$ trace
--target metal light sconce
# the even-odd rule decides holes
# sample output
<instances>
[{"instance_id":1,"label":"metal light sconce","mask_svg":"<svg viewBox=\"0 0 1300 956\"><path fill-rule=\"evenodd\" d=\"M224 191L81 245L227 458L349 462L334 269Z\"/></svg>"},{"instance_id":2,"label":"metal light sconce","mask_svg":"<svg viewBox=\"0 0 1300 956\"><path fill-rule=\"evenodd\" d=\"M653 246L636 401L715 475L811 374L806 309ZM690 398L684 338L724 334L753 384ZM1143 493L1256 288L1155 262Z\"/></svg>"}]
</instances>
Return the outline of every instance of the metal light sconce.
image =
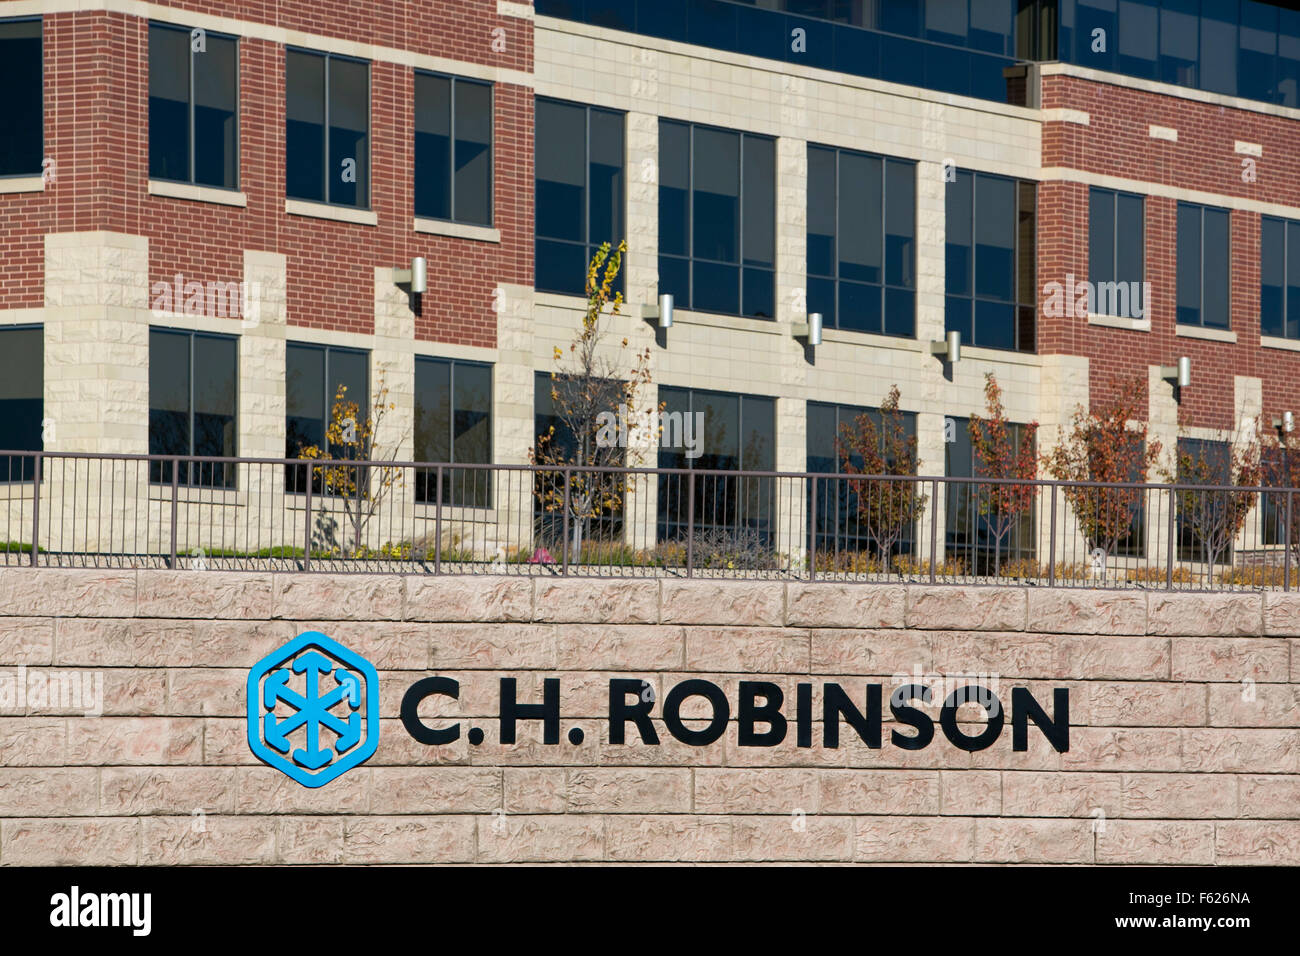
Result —
<instances>
[{"instance_id":1,"label":"metal light sconce","mask_svg":"<svg viewBox=\"0 0 1300 956\"><path fill-rule=\"evenodd\" d=\"M946 362L953 363L960 361L961 353L961 335L959 331L949 331L943 340L932 341L930 347L931 354L942 357Z\"/></svg>"},{"instance_id":2,"label":"metal light sconce","mask_svg":"<svg viewBox=\"0 0 1300 956\"><path fill-rule=\"evenodd\" d=\"M792 333L796 339L804 339L809 347L815 347L822 344L823 318L823 313L809 313L805 323L798 323L793 326Z\"/></svg>"},{"instance_id":3,"label":"metal light sconce","mask_svg":"<svg viewBox=\"0 0 1300 956\"><path fill-rule=\"evenodd\" d=\"M1166 380L1175 381L1178 388L1185 388L1191 385L1191 359L1185 356L1177 359L1177 364L1168 366L1161 366L1159 370L1162 379Z\"/></svg>"},{"instance_id":4,"label":"metal light sconce","mask_svg":"<svg viewBox=\"0 0 1300 956\"><path fill-rule=\"evenodd\" d=\"M658 298L658 305L642 306L642 318L648 321L654 321L658 329L665 330L672 327L674 319L674 296L670 294L661 294Z\"/></svg>"},{"instance_id":5,"label":"metal light sconce","mask_svg":"<svg viewBox=\"0 0 1300 956\"><path fill-rule=\"evenodd\" d=\"M1281 418L1273 419L1272 424L1274 428L1284 433L1289 434L1294 431L1294 415L1292 411L1287 411L1282 414Z\"/></svg>"},{"instance_id":6,"label":"metal light sconce","mask_svg":"<svg viewBox=\"0 0 1300 956\"><path fill-rule=\"evenodd\" d=\"M393 283L400 285L409 285L411 293L422 294L427 291L427 260L422 257L416 257L411 260L411 265L409 269L393 269Z\"/></svg>"}]
</instances>

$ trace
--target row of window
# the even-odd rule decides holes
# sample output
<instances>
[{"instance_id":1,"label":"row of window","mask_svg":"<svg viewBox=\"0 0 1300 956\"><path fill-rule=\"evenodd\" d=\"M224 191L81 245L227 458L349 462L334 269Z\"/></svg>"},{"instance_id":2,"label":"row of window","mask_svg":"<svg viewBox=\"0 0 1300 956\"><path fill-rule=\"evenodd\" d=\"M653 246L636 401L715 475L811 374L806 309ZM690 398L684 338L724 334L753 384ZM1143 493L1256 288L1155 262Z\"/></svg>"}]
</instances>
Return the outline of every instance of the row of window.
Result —
<instances>
[{"instance_id":1,"label":"row of window","mask_svg":"<svg viewBox=\"0 0 1300 956\"><path fill-rule=\"evenodd\" d=\"M769 137L662 119L659 132L659 286L687 309L762 318L775 316L775 141ZM807 201L807 309L822 313L828 327L903 337L914 337L916 304L916 163L810 144ZM1035 350L1036 189L1033 183L958 169L946 185L946 328L976 346L1025 351ZM625 176L624 113L539 98L536 104L536 288L544 291L583 295L587 264L598 245L625 238ZM180 27L150 24L150 172L153 177L234 188L238 183L238 52L235 38L208 33L200 46ZM346 57L291 49L286 54L286 191L290 197L364 207L369 195L369 65ZM489 83L417 72L415 79L415 207L417 215L482 225L492 222L492 90ZM1176 315L1180 324L1227 330L1230 316L1229 211L1179 202L1177 214ZM1090 191L1089 278L1096 285L1115 283L1136 312L1144 273L1144 201L1142 196L1095 188ZM12 56L0 62L3 71L34 71L35 109L24 112L22 87L10 101L17 135L0 140L0 173L40 167L40 20L0 21L0 35ZM1291 240L1298 225L1266 218L1262 227L1261 324L1265 334L1300 338L1300 295L1289 296L1288 283L1300 283L1300 245ZM1114 311L1115 295L1093 304L1092 312ZM22 147L26 132L35 131L35 150Z\"/></svg>"}]
</instances>

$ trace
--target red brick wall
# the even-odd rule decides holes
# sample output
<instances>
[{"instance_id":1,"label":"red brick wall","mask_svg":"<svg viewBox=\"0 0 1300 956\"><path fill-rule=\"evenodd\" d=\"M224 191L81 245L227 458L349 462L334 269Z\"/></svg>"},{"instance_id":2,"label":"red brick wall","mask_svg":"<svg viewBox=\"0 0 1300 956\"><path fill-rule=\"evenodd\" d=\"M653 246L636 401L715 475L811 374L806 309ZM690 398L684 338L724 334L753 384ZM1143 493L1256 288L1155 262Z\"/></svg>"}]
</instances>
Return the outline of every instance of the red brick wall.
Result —
<instances>
[{"instance_id":1,"label":"red brick wall","mask_svg":"<svg viewBox=\"0 0 1300 956\"><path fill-rule=\"evenodd\" d=\"M1300 122L1064 76L1047 76L1042 81L1042 108L1066 108L1088 112L1091 125L1056 122L1043 124L1043 166L1061 167L1187 189L1295 206L1300 217ZM1148 196L1146 204L1145 277L1152 289L1151 333L1087 325L1085 317L1051 318L1040 314L1040 352L1087 355L1093 397L1109 394L1113 381L1141 377L1143 392L1149 364L1170 364L1181 354L1193 359L1193 384L1182 392L1181 407L1189 425L1227 428L1235 419L1233 375L1261 377L1266 418L1300 406L1300 354L1260 347L1259 298L1259 214L1235 211L1231 215L1231 328L1238 338L1235 344L1176 336L1176 200ZM1051 180L1040 187L1039 282L1064 281L1067 272L1086 279L1088 263L1088 186ZM1242 182L1243 156L1234 152L1236 140L1263 144L1263 157L1255 160L1256 183ZM1150 138L1151 124L1178 130L1178 143Z\"/></svg>"},{"instance_id":2,"label":"red brick wall","mask_svg":"<svg viewBox=\"0 0 1300 956\"><path fill-rule=\"evenodd\" d=\"M371 203L377 227L288 215L284 212L284 46L246 37L240 42L240 185L249 202L241 208L148 195L148 21L116 13L82 13L45 16L46 150L55 160L58 180L47 193L0 196L5 281L0 289L0 308L39 307L43 297L43 235L48 232L105 229L147 236L150 242L150 282L171 281L176 272L201 282L242 280L244 249L279 252L287 257L289 325L373 333L374 267L403 267L416 254L429 258L429 286L416 318L416 338L489 346L497 340L492 290L500 283L532 284L532 98L530 89L509 84L495 85L494 221L503 236L500 244L421 235L413 232L413 70L379 58L371 66ZM497 17L495 0L292 3L177 2L168 6L527 72L532 68L531 22ZM504 52L492 51L493 29L505 29Z\"/></svg>"}]
</instances>

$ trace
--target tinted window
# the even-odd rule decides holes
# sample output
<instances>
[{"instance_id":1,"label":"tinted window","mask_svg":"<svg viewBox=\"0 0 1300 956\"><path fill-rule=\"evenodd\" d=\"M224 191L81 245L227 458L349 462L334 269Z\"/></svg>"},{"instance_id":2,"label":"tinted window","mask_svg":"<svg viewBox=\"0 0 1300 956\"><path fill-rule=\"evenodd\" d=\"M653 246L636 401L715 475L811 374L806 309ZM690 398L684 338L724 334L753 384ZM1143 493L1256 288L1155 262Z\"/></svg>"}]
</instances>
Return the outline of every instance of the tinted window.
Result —
<instances>
[{"instance_id":1,"label":"tinted window","mask_svg":"<svg viewBox=\"0 0 1300 956\"><path fill-rule=\"evenodd\" d=\"M366 352L300 343L289 343L286 347L286 458L297 458L305 447L324 448L327 438L327 430L341 386L345 391L343 401L358 403L358 423L369 415L369 356ZM287 491L305 492L306 467L287 471ZM320 483L318 476L314 481L313 490L319 493ZM333 447L330 454L341 454L344 449Z\"/></svg>"},{"instance_id":2,"label":"tinted window","mask_svg":"<svg viewBox=\"0 0 1300 956\"><path fill-rule=\"evenodd\" d=\"M1228 211L1179 202L1177 214L1177 322L1227 330L1230 324L1230 228Z\"/></svg>"},{"instance_id":3,"label":"tinted window","mask_svg":"<svg viewBox=\"0 0 1300 956\"><path fill-rule=\"evenodd\" d=\"M946 258L947 266L945 312L946 330L960 332L964 343L983 347L1032 351L1035 346L1034 317L1036 305L1034 252L1036 221L1035 185L986 174L958 171L946 187Z\"/></svg>"},{"instance_id":4,"label":"tinted window","mask_svg":"<svg viewBox=\"0 0 1300 956\"><path fill-rule=\"evenodd\" d=\"M537 234L536 287L541 290L583 295L591 257L604 241L615 247L624 237L624 114L538 98L536 105L536 224ZM623 274L621 270L614 291L623 289Z\"/></svg>"},{"instance_id":5,"label":"tinted window","mask_svg":"<svg viewBox=\"0 0 1300 956\"><path fill-rule=\"evenodd\" d=\"M684 308L768 318L774 316L775 176L774 142L769 138L660 120L660 292L672 293Z\"/></svg>"},{"instance_id":6,"label":"tinted window","mask_svg":"<svg viewBox=\"0 0 1300 956\"><path fill-rule=\"evenodd\" d=\"M37 175L42 172L43 147L43 90L42 25L39 19L30 20L0 21L0 89L5 90L0 109L0 127L5 131L0 137L0 176Z\"/></svg>"},{"instance_id":7,"label":"tinted window","mask_svg":"<svg viewBox=\"0 0 1300 956\"><path fill-rule=\"evenodd\" d=\"M1095 296L1089 309L1094 313L1142 319L1146 313L1146 304L1143 298L1143 214L1144 202L1142 197L1092 187L1089 196L1089 278L1094 285Z\"/></svg>"},{"instance_id":8,"label":"tinted window","mask_svg":"<svg viewBox=\"0 0 1300 956\"><path fill-rule=\"evenodd\" d=\"M237 453L237 340L232 337L173 330L151 329L149 367L150 398L149 425L149 453L156 455L235 457ZM222 463L189 462L181 464L178 479L181 484L226 487L234 487L235 467ZM151 465L151 481L168 482L172 481L171 463L154 461Z\"/></svg>"},{"instance_id":9,"label":"tinted window","mask_svg":"<svg viewBox=\"0 0 1300 956\"><path fill-rule=\"evenodd\" d=\"M415 392L415 452L418 462L487 464L491 462L491 367L483 364L422 357L417 357ZM442 469L442 502L461 506L486 507L490 505L491 475L489 470ZM437 470L421 469L417 474L416 501L426 502L437 501Z\"/></svg>"},{"instance_id":10,"label":"tinted window","mask_svg":"<svg viewBox=\"0 0 1300 956\"><path fill-rule=\"evenodd\" d=\"M1261 221L1261 276L1260 309L1261 335L1300 339L1300 222L1263 217Z\"/></svg>"},{"instance_id":11,"label":"tinted window","mask_svg":"<svg viewBox=\"0 0 1300 956\"><path fill-rule=\"evenodd\" d=\"M149 105L150 177L224 188L238 187L238 67L237 40L205 32L199 50L188 29L158 24L149 24Z\"/></svg>"},{"instance_id":12,"label":"tinted window","mask_svg":"<svg viewBox=\"0 0 1300 956\"><path fill-rule=\"evenodd\" d=\"M286 192L290 198L362 207L368 206L369 148L369 105L368 64L328 54L291 50L286 52Z\"/></svg>"},{"instance_id":13,"label":"tinted window","mask_svg":"<svg viewBox=\"0 0 1300 956\"><path fill-rule=\"evenodd\" d=\"M43 390L43 329L39 327L19 327L15 328L0 328L0 449L20 451L42 450ZM2 456L0 460L0 481L30 480L34 474L34 460L13 456Z\"/></svg>"},{"instance_id":14,"label":"tinted window","mask_svg":"<svg viewBox=\"0 0 1300 956\"><path fill-rule=\"evenodd\" d=\"M807 307L810 312L820 312L827 327L911 337L915 328L914 258L915 254L915 165L910 162L823 147L809 146Z\"/></svg>"},{"instance_id":15,"label":"tinted window","mask_svg":"<svg viewBox=\"0 0 1300 956\"><path fill-rule=\"evenodd\" d=\"M470 80L417 73L415 77L415 211L417 216L486 225L492 222L492 91L490 85Z\"/></svg>"}]
</instances>

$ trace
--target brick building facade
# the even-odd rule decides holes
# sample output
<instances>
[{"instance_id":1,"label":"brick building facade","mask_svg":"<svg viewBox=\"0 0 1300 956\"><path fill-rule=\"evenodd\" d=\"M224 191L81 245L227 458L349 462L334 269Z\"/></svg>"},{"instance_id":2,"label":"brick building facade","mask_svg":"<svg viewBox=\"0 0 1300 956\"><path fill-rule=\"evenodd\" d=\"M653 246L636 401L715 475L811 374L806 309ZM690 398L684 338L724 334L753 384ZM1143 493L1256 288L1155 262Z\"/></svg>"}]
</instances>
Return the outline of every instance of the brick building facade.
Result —
<instances>
[{"instance_id":1,"label":"brick building facade","mask_svg":"<svg viewBox=\"0 0 1300 956\"><path fill-rule=\"evenodd\" d=\"M1271 419L1300 405L1300 332L1261 297L1277 269L1264 275L1263 219L1296 220L1300 206L1292 144L1300 129L1289 10L1243 0L1186 61L1134 60L1146 24L1130 10L1092 27L1093 6L1078 0L1019 3L815 4L617 0L304 3L11 0L0 11L10 45L40 30L40 136L37 166L0 169L0 328L41 328L39 407L45 451L164 452L151 429L151 329L234 337L238 396L219 446L200 446L191 396L189 450L276 458L291 451L295 399L285 371L307 347L364 353L368 390L382 377L396 406L402 457L424 460L433 446L420 437L421 359L490 367L487 437L464 451L500 464L524 463L536 432L535 378L572 339L585 302L543 274L540 249L590 248L597 236L589 109L587 156L553 175L539 160L549 142L581 144L536 120L539 101L609 111L622 135L622 161L600 181L629 250L623 277L628 304L610 335L649 349L661 400L712 403L717 393L758 398L763 467L804 472L831 438L815 432L809 406L876 407L894 382L914 423L923 474L954 473L944 423L982 411L984 373L998 376L1013 420L1041 422L1040 448L1049 447L1071 415L1119 382L1140 381L1154 434L1170 449L1180 436L1219 438L1251 415ZM152 175L151 22L237 42L236 181L221 188ZM293 50L365 65L364 185L356 203L319 202L291 195L287 63ZM420 76L490 86L490 204L488 224L420 214L420 136L429 134L414 105ZM1052 315L1044 287L1091 274L1089 205L1098 189L1141 199L1141 269L1151 293L1144 316ZM911 204L893 181L835 219L833 275L824 276L810 147L840 151L836 204L862 183L843 158L904 170ZM246 283L245 312L234 317L158 303L158 291L180 276L184 283ZM840 309L817 349L806 349L793 330L830 281ZM671 212L674 138L690 129L685 226ZM976 318L957 364L930 353L969 300ZM952 185L973 173L969 247L957 248ZM691 296L731 283L739 275L745 302L736 308L691 308ZM677 295L677 323L659 338L642 315L662 291ZM427 292L410 296L391 276L420 255L430 264ZM1187 267L1178 227L1198 216L1205 277ZM1187 26L1156 0L1126 6L1151 11L1170 46ZM1018 195L1005 231L977 210L1000 195ZM844 297L855 291L884 304L884 318L857 320ZM1159 372L1182 355L1192 359L1192 384L1177 391ZM879 240L853 231L856 218L889 202ZM717 160L744 133L747 153L736 176ZM580 196L580 234L564 235L565 196ZM667 287L674 256L696 275L693 287ZM1234 77L1210 68L1229 30ZM452 168L462 168L453 107L447 129ZM1120 60L1092 60L1098 29ZM969 255L972 286L963 292L955 270ZM710 225L718 210L737 220L733 232ZM1227 222L1227 257L1209 240ZM1227 316L1208 315L1226 283ZM326 166L335 158L333 126L325 136ZM1196 306L1180 301L1180 282L1196 291ZM191 82L190 113L204 107Z\"/></svg>"}]
</instances>

